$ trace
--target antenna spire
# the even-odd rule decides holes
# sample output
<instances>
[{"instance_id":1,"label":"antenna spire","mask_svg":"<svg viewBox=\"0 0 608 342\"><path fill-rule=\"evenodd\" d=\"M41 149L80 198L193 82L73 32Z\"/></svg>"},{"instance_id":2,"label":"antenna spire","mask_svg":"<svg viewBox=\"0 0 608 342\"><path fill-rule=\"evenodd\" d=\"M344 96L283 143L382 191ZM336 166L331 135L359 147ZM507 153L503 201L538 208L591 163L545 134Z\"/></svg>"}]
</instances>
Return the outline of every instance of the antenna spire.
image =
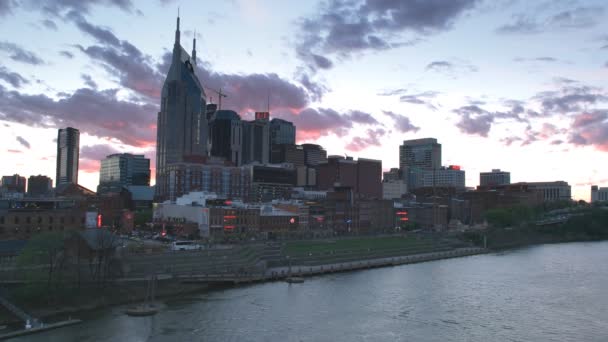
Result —
<instances>
[{"instance_id":1,"label":"antenna spire","mask_svg":"<svg viewBox=\"0 0 608 342\"><path fill-rule=\"evenodd\" d=\"M176 26L175 39L175 44L179 44L180 40L180 16L179 11L180 13L179 7L178 5L177 28Z\"/></svg>"},{"instance_id":2,"label":"antenna spire","mask_svg":"<svg viewBox=\"0 0 608 342\"><path fill-rule=\"evenodd\" d=\"M192 64L195 65L196 65L196 29L194 32L193 44L192 59Z\"/></svg>"}]
</instances>

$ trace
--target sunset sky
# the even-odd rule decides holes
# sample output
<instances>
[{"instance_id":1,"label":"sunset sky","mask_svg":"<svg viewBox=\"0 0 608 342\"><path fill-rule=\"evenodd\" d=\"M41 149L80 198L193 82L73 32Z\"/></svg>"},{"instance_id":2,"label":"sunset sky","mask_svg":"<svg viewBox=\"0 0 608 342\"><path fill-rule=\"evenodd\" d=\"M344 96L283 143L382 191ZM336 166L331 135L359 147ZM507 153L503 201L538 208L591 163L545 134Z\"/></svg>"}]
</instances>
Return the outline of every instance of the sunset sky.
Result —
<instances>
[{"instance_id":1,"label":"sunset sky","mask_svg":"<svg viewBox=\"0 0 608 342\"><path fill-rule=\"evenodd\" d=\"M156 126L160 90L170 61L178 6L181 14L181 44L191 52L193 35L197 36L198 75L204 86L228 93L222 105L251 120L253 111L266 109L269 92L271 115L295 122L298 141L322 144L330 154L382 159L384 169L398 166L398 146L406 139L434 137L443 145L443 165L458 164L466 171L466 186L477 186L480 172L498 168L511 172L511 181L569 181L575 198L588 200L590 184L608 186L608 4L604 1L459 0L275 1L252 0L212 1L130 0L0 0L0 175L18 174L27 176L38 173L55 177L57 128L70 126L80 129L80 184L94 190L99 182L99 160L113 152L145 153L154 165ZM206 95L217 101L211 90Z\"/></svg>"}]
</instances>

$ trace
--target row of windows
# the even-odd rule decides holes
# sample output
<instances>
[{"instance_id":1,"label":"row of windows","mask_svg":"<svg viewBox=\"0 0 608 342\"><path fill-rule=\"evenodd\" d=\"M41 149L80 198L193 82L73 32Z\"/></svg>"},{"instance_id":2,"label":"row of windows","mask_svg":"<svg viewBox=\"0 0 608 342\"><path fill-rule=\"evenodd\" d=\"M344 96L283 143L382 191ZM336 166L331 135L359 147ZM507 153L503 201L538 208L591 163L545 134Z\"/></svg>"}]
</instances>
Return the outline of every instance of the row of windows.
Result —
<instances>
[{"instance_id":1,"label":"row of windows","mask_svg":"<svg viewBox=\"0 0 608 342\"><path fill-rule=\"evenodd\" d=\"M34 223L41 224L46 222L50 224L54 223L55 219L53 216L48 216L46 221L43 216L36 216L32 217L27 215L23 221L23 223L29 224ZM77 218L73 216L67 217L63 216L59 218L59 223L63 224L68 222L72 224L77 223ZM13 216L12 223L17 224L22 223L21 216ZM0 224L5 224L11 221L9 218L5 218L5 216L0 216ZM82 218L80 222L84 223L84 218Z\"/></svg>"},{"instance_id":2,"label":"row of windows","mask_svg":"<svg viewBox=\"0 0 608 342\"><path fill-rule=\"evenodd\" d=\"M43 228L39 227L35 228L28 227L22 228L17 227L13 228L8 228L1 226L0 227L0 235L9 234L19 234L23 233L27 234L41 232L43 231ZM49 231L53 231L55 228L52 226L48 226L46 230ZM64 226L59 226L56 230L62 231L66 228Z\"/></svg>"}]
</instances>

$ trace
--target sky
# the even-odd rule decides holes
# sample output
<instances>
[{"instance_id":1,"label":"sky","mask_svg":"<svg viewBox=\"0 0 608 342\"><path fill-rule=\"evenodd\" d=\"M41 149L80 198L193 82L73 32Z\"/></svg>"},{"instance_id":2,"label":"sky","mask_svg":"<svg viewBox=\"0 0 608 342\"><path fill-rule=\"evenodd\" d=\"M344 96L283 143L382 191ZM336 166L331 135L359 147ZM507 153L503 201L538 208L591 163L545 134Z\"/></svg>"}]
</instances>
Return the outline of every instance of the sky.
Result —
<instances>
[{"instance_id":1,"label":"sky","mask_svg":"<svg viewBox=\"0 0 608 342\"><path fill-rule=\"evenodd\" d=\"M197 38L198 75L210 101L218 101L213 91L220 88L229 96L222 101L222 108L235 110L245 119L252 119L253 112L267 109L269 93L271 116L295 122L298 142L318 142L331 154L380 159L385 170L398 166L398 148L403 140L432 137L442 144L443 165L460 165L466 172L466 186L473 187L479 184L479 173L497 168L511 172L511 182L565 180L572 185L574 199L590 199L590 185L608 186L608 4L601 0L340 0L320 1L270 0L193 1L181 0L0 0L0 175L55 175L57 129L70 126L81 130L79 184L94 190L98 184L100 159L114 152L143 153L155 163L156 122L160 92L170 61L178 9L181 17L181 45L191 52L193 37Z\"/></svg>"}]
</instances>

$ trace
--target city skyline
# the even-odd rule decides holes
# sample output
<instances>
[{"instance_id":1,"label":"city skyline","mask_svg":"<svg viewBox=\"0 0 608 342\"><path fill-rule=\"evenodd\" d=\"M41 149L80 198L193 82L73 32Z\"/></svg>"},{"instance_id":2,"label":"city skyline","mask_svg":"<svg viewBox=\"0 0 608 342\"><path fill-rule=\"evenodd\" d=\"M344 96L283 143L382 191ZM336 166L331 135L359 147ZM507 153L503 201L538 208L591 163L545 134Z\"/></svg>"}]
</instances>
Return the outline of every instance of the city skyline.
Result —
<instances>
[{"instance_id":1,"label":"city skyline","mask_svg":"<svg viewBox=\"0 0 608 342\"><path fill-rule=\"evenodd\" d=\"M0 58L4 61L0 71L0 139L5 147L2 174L54 175L57 128L71 126L80 130L80 183L93 190L99 179L99 161L109 154L126 152L146 155L155 165L156 115L159 109L162 80L168 69L175 22L171 11L182 5L183 46L188 51L196 28L198 41L198 75L203 86L226 91L223 108L234 110L245 119L253 120L253 112L265 110L269 101L271 116L295 122L298 143L311 142L322 144L330 154L382 159L384 170L399 166L399 146L405 140L434 137L443 145L444 165L455 164L466 170L466 186L477 186L479 173L498 168L511 172L513 181L570 181L575 198L589 199L590 184L607 185L605 154L608 150L607 95L602 84L608 74L608 37L601 34L608 25L600 20L606 11L600 1L549 2L550 6L527 6L522 2L457 1L453 2L430 1L413 8L415 14L398 7L353 7L338 1L331 5L235 1L205 13L195 2L94 1L77 5L61 1L47 1L35 11L30 1L10 1L1 6ZM352 23L338 20L323 22L321 18L351 13L368 20ZM491 47L486 50L465 44L474 32ZM373 20L377 15L393 11L393 16L384 23ZM131 21L127 26L109 18L116 17ZM351 32L337 40L331 32ZM270 21L271 9L282 15Z\"/></svg>"}]
</instances>

